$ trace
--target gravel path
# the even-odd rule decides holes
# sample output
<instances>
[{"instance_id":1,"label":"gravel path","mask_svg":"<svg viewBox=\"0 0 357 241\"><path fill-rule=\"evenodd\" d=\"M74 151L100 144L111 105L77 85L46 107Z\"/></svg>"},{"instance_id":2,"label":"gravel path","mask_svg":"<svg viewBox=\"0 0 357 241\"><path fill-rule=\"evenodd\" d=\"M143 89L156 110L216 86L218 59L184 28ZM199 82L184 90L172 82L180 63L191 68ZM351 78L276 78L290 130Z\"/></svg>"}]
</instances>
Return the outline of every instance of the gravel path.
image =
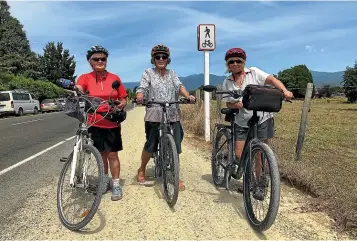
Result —
<instances>
[{"instance_id":1,"label":"gravel path","mask_svg":"<svg viewBox=\"0 0 357 241\"><path fill-rule=\"evenodd\" d=\"M13 216L9 217L6 225L0 229L0 239L87 239L123 239L217 239L326 239L347 238L349 237L339 237L331 228L331 220L323 213L302 213L302 208L309 199L292 188L282 185L282 191L281 204L278 217L271 229L262 234L255 233L246 221L244 206L241 194L230 195L226 192L217 190L211 183L211 174L209 155L194 147L185 139L181 159L181 176L186 185L186 190L179 194L179 199L173 211L168 207L162 195L160 183L149 180L146 186L136 185L136 171L139 166L141 152L144 142L144 108L139 107L129 112L127 119L123 125L124 151L119 154L122 169L121 173L124 195L122 201L112 202L109 193L103 197L99 210L90 224L82 232L72 232L63 227L59 221L56 206L56 188L58 176L53 176L53 182L46 187L31 195L24 204ZM151 161L147 174L152 176L153 170Z\"/></svg>"}]
</instances>

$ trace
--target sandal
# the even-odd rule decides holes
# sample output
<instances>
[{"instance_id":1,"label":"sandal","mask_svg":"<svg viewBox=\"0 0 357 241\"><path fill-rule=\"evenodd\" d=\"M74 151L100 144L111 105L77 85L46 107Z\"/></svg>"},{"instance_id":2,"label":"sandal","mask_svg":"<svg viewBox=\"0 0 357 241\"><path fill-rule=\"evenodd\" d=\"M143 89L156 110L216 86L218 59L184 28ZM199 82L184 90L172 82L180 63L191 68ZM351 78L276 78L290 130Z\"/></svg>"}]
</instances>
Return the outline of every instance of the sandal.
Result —
<instances>
[{"instance_id":1,"label":"sandal","mask_svg":"<svg viewBox=\"0 0 357 241\"><path fill-rule=\"evenodd\" d=\"M145 181L145 172L141 171L139 167L137 175L137 181L139 184L143 184Z\"/></svg>"},{"instance_id":2,"label":"sandal","mask_svg":"<svg viewBox=\"0 0 357 241\"><path fill-rule=\"evenodd\" d=\"M181 191L185 190L185 186L181 180L179 180L179 190Z\"/></svg>"}]
</instances>

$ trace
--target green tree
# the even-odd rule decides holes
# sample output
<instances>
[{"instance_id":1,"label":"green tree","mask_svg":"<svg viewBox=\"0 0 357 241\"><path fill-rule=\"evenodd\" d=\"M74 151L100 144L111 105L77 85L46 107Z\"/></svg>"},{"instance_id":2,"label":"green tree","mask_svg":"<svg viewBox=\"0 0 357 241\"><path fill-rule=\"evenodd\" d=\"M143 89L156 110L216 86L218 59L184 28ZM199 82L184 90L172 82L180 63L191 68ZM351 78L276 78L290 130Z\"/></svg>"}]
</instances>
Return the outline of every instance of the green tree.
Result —
<instances>
[{"instance_id":1,"label":"green tree","mask_svg":"<svg viewBox=\"0 0 357 241\"><path fill-rule=\"evenodd\" d=\"M331 97L332 93L330 85L324 85L320 91L322 97L323 96L329 98Z\"/></svg>"},{"instance_id":2,"label":"green tree","mask_svg":"<svg viewBox=\"0 0 357 241\"><path fill-rule=\"evenodd\" d=\"M71 56L68 49L63 49L63 42L58 42L57 45L53 42L48 42L44 48L44 54L40 58L41 63L42 67L42 71L44 78L54 83L60 78L63 78L73 80L76 78L74 76L76 64L74 60L74 56Z\"/></svg>"},{"instance_id":3,"label":"green tree","mask_svg":"<svg viewBox=\"0 0 357 241\"><path fill-rule=\"evenodd\" d=\"M313 83L313 80L311 72L309 70L306 65L297 65L295 66L290 68L282 71L279 71L278 75L278 79L282 81L282 82L289 90L293 92L295 98L303 98L305 95L307 83Z\"/></svg>"},{"instance_id":4,"label":"green tree","mask_svg":"<svg viewBox=\"0 0 357 241\"><path fill-rule=\"evenodd\" d=\"M330 89L332 94L344 93L342 92L344 92L344 88L340 86L332 86L334 87L330 87L332 88Z\"/></svg>"},{"instance_id":5,"label":"green tree","mask_svg":"<svg viewBox=\"0 0 357 241\"><path fill-rule=\"evenodd\" d=\"M354 67L351 67L347 66L345 72L344 70L343 80L344 92L348 100L348 102L353 103L357 101L357 61L355 61Z\"/></svg>"},{"instance_id":6,"label":"green tree","mask_svg":"<svg viewBox=\"0 0 357 241\"><path fill-rule=\"evenodd\" d=\"M38 66L38 60L35 53L31 51L29 42L27 38L26 33L23 29L23 25L15 18L11 16L9 11L10 7L8 5L6 1L1 1L0 4L0 71L2 72L11 73L16 75L21 74L30 77L39 77L39 72L32 66Z\"/></svg>"}]
</instances>

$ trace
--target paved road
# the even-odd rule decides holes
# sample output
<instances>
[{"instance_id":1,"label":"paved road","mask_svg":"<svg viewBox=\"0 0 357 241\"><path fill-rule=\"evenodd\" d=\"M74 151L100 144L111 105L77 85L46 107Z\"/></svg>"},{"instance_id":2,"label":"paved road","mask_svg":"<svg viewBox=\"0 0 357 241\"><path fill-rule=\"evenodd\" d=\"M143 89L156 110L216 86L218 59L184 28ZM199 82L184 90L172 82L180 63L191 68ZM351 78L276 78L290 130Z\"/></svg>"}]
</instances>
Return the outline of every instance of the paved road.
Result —
<instances>
[{"instance_id":1,"label":"paved road","mask_svg":"<svg viewBox=\"0 0 357 241\"><path fill-rule=\"evenodd\" d=\"M60 157L68 155L74 143L73 139L67 140L74 135L79 123L76 119L71 118L67 116L62 112L52 113L0 119L0 219L0 228L2 219L12 213L19 207L24 200L38 189L43 187L55 176L57 176L61 169L63 164L59 161ZM25 162L25 163L10 170L9 169L20 162ZM33 157L37 154L43 150L43 154ZM128 104L127 110L131 109L131 104ZM32 159L26 162L28 158ZM52 148L49 150L45 149Z\"/></svg>"}]
</instances>

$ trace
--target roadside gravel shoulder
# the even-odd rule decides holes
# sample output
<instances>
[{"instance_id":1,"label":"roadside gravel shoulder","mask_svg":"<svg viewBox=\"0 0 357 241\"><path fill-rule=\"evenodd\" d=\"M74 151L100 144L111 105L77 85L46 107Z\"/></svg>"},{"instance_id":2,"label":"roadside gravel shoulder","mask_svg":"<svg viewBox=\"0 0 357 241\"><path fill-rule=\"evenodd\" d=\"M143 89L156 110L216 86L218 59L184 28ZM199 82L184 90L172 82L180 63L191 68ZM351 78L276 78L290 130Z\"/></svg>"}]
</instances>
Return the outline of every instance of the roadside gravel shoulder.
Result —
<instances>
[{"instance_id":1,"label":"roadside gravel shoulder","mask_svg":"<svg viewBox=\"0 0 357 241\"><path fill-rule=\"evenodd\" d=\"M9 217L6 225L0 229L0 239L102 239L152 239L277 239L340 239L349 237L338 237L336 232L331 229L331 220L323 213L303 213L303 207L309 199L292 188L282 185L282 191L281 204L278 217L271 229L262 234L255 233L246 220L242 194L231 195L224 191L217 190L211 183L211 174L209 155L205 152L191 145L188 140L184 140L183 147L183 153L180 158L181 166L181 177L186 185L186 190L180 193L178 201L174 209L170 209L165 202L160 182L149 179L146 186L138 185L136 181L136 173L140 163L141 151L145 141L145 136L143 119L144 115L144 108L138 107L128 113L127 119L123 124L122 130L124 149L119 155L121 162L121 182L123 186L124 196L122 200L116 202L110 201L110 193L104 195L99 210L91 222L82 232L72 232L63 227L58 218L56 203L56 191L58 176L53 177L53 182L29 196L23 207L13 215ZM148 177L153 175L152 162L150 162L147 172Z\"/></svg>"}]
</instances>

